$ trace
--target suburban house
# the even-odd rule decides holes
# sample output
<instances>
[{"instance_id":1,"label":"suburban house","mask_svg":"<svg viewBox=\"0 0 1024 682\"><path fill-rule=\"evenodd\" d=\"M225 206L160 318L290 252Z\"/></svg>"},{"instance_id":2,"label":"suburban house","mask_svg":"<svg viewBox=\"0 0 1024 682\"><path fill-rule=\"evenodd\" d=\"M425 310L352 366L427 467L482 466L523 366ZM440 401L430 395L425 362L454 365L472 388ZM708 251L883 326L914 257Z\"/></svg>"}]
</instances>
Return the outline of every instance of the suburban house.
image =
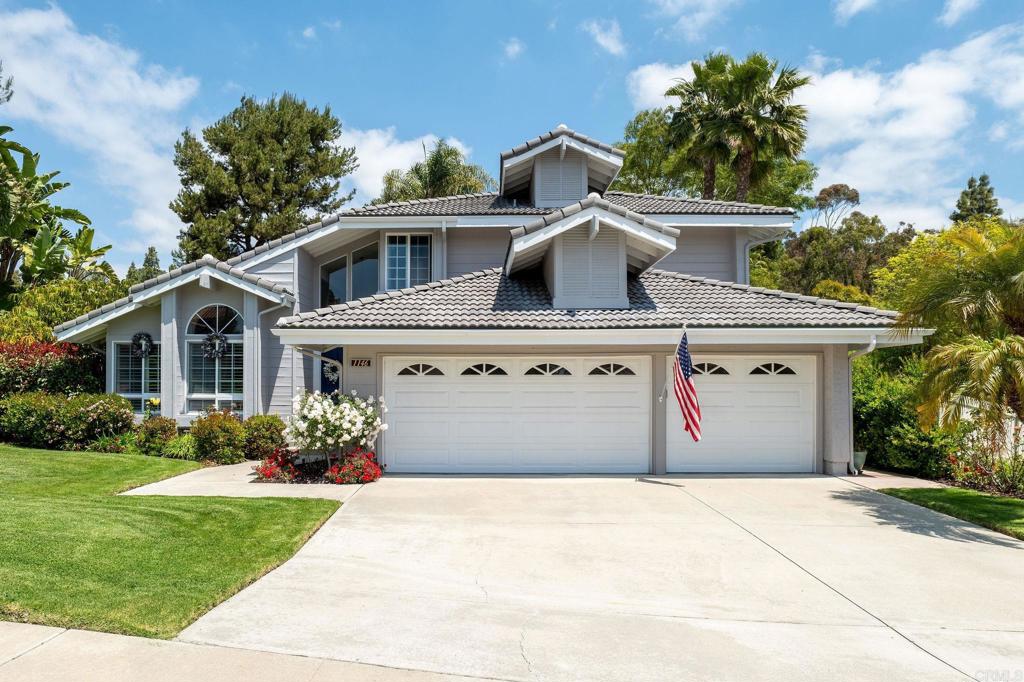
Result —
<instances>
[{"instance_id":1,"label":"suburban house","mask_svg":"<svg viewBox=\"0 0 1024 682\"><path fill-rule=\"evenodd\" d=\"M852 453L850 356L880 347L921 342L923 332L893 336L893 312L749 286L749 252L753 245L782 238L797 218L790 208L608 191L622 164L624 152L561 126L501 154L498 192L351 208L224 262L209 256L134 287L128 296L56 328L59 340L106 345L108 390L126 396L141 413L146 400L160 398L159 411L184 425L207 408L226 407L244 414L289 413L296 392L339 390L385 396L389 428L377 446L389 472L480 473L846 472ZM685 432L674 396L664 390L684 324L688 333L703 416L703 440L695 444ZM133 352L133 340L153 341L148 356ZM212 342L223 346L215 358L203 348Z\"/></svg>"}]
</instances>

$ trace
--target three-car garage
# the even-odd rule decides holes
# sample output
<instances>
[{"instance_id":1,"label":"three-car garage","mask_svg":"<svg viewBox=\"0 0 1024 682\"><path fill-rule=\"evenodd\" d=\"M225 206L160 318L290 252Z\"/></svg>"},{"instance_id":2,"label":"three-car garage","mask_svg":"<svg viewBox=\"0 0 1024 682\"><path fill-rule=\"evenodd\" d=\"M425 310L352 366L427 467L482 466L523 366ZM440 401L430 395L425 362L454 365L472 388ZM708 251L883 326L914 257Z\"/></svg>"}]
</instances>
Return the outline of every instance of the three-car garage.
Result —
<instances>
[{"instance_id":1,"label":"three-car garage","mask_svg":"<svg viewBox=\"0 0 1024 682\"><path fill-rule=\"evenodd\" d=\"M383 461L391 472L444 473L649 473L658 470L657 453L663 449L661 468L670 472L810 472L815 471L818 415L817 357L813 354L703 355L694 352L695 380L702 409L704 438L695 444L684 431L671 391L664 393L664 377L671 376L671 355L629 355L383 356L381 371L389 428L382 443ZM654 363L665 364L655 380Z\"/></svg>"}]
</instances>

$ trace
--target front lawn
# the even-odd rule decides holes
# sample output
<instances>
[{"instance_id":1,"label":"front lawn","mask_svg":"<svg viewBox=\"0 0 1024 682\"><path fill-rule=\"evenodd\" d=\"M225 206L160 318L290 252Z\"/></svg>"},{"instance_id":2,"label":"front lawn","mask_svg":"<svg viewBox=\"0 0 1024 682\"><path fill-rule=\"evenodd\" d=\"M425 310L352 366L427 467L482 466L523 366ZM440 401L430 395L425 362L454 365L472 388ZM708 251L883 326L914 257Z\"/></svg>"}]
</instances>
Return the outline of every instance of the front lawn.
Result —
<instances>
[{"instance_id":1,"label":"front lawn","mask_svg":"<svg viewBox=\"0 0 1024 682\"><path fill-rule=\"evenodd\" d=\"M1016 498L999 496L967 489L948 487L944 488L904 488L882 489L881 492L891 495L948 515L968 521L1019 539L1024 539L1024 500Z\"/></svg>"},{"instance_id":2,"label":"front lawn","mask_svg":"<svg viewBox=\"0 0 1024 682\"><path fill-rule=\"evenodd\" d=\"M152 457L44 451L0 445L0 619L164 638L172 637L202 614L290 557L337 508L338 502L313 499L245 499L194 497L114 496L118 492L195 469L196 463Z\"/></svg>"}]
</instances>

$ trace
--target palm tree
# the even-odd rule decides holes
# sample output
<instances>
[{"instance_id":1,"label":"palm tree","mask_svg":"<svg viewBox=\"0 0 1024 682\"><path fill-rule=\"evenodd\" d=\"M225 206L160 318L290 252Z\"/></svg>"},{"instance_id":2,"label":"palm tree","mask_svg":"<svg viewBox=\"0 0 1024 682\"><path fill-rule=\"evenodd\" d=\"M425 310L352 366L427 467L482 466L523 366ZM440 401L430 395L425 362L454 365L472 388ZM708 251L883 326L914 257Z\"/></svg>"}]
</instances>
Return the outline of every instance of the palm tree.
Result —
<instances>
[{"instance_id":1,"label":"palm tree","mask_svg":"<svg viewBox=\"0 0 1024 682\"><path fill-rule=\"evenodd\" d=\"M381 196L374 200L374 204L483 192L494 188L495 182L480 166L467 163L461 150L442 140L438 140L429 153L424 143L424 161L415 163L406 171L395 169L387 172L383 177L384 186Z\"/></svg>"},{"instance_id":2,"label":"palm tree","mask_svg":"<svg viewBox=\"0 0 1024 682\"><path fill-rule=\"evenodd\" d=\"M915 279L907 283L906 308L898 322L898 328L904 332L913 328L937 328L939 343L926 355L926 375L922 388L924 400L920 410L923 423L950 427L958 424L967 410L974 412L986 425L1000 429L1008 412L1024 422L1024 226L991 222L957 229L947 236L956 251L956 257L941 266L926 269Z\"/></svg>"},{"instance_id":3,"label":"palm tree","mask_svg":"<svg viewBox=\"0 0 1024 682\"><path fill-rule=\"evenodd\" d=\"M711 137L726 139L733 150L733 163L737 182L736 201L746 201L756 165L775 156L795 160L803 149L806 139L807 107L792 102L796 90L810 82L810 78L791 67L779 67L779 63L761 53L752 53L745 61L731 64L726 77L717 82L725 90L719 94L715 114L705 124Z\"/></svg>"},{"instance_id":4,"label":"palm tree","mask_svg":"<svg viewBox=\"0 0 1024 682\"><path fill-rule=\"evenodd\" d=\"M111 281L116 280L116 275L111 265L101 259L113 248L111 244L98 247L93 246L95 234L94 228L82 225L74 236L66 237L63 241L67 256L67 277L84 280L101 278Z\"/></svg>"},{"instance_id":5,"label":"palm tree","mask_svg":"<svg viewBox=\"0 0 1024 682\"><path fill-rule=\"evenodd\" d=\"M729 74L735 63L732 57L723 53L710 53L702 62L692 61L693 76L690 80L681 79L666 92L666 96L679 98L678 103L674 105L670 128L673 147L681 150L691 166L702 173L702 199L715 199L717 167L728 161L732 152L728 139L720 134L720 128L712 125L724 112L724 96L728 89Z\"/></svg>"}]
</instances>

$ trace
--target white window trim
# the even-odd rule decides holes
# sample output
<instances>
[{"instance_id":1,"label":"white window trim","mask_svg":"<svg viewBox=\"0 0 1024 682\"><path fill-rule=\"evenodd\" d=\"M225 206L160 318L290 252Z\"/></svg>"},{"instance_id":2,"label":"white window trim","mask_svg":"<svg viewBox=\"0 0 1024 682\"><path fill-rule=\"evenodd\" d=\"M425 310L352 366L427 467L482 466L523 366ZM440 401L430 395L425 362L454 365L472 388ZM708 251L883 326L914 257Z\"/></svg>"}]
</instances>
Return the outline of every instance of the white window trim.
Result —
<instances>
[{"instance_id":1,"label":"white window trim","mask_svg":"<svg viewBox=\"0 0 1024 682\"><path fill-rule=\"evenodd\" d=\"M143 392L139 393L125 393L116 391L118 383L119 355L118 346L131 346L131 340L113 340L113 357L114 361L113 374L113 386L115 394L130 400L141 399L141 410L134 414L141 414L145 412L147 402L153 398L160 399L161 391L154 392L146 390L149 386L148 373L151 356L140 358L142 365L141 375ZM157 362L156 367L160 375L161 388L163 380L161 363ZM155 342L154 347L160 348L161 344ZM161 347L161 358L163 350Z\"/></svg>"},{"instance_id":2,"label":"white window trim","mask_svg":"<svg viewBox=\"0 0 1024 682\"><path fill-rule=\"evenodd\" d=\"M432 281L433 269L433 254L434 250L433 235L429 232L385 232L383 239L384 250L383 257L383 282L385 291L392 291L410 287L411 277L411 236L422 236L427 237L429 246L428 259L428 269L427 282ZM390 237L405 237L406 241L405 268L406 275L404 285L396 287L389 287L389 278L390 261L388 251Z\"/></svg>"}]
</instances>

